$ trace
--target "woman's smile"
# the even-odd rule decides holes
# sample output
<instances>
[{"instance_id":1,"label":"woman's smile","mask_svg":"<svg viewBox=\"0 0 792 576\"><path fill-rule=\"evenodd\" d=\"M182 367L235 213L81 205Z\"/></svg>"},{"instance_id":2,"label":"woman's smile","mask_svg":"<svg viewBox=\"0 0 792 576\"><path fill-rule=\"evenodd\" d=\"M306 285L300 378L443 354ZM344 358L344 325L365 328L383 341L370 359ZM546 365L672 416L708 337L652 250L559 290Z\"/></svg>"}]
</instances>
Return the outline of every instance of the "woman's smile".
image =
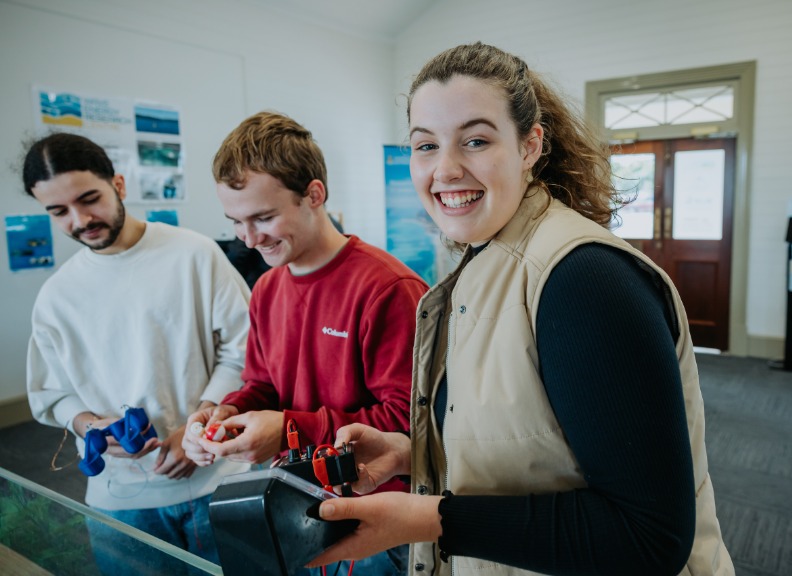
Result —
<instances>
[{"instance_id":1,"label":"woman's smile","mask_svg":"<svg viewBox=\"0 0 792 576\"><path fill-rule=\"evenodd\" d=\"M467 207L479 200L484 196L484 191L461 191L459 192L443 192L435 194L435 197L445 206L451 208L460 208Z\"/></svg>"}]
</instances>

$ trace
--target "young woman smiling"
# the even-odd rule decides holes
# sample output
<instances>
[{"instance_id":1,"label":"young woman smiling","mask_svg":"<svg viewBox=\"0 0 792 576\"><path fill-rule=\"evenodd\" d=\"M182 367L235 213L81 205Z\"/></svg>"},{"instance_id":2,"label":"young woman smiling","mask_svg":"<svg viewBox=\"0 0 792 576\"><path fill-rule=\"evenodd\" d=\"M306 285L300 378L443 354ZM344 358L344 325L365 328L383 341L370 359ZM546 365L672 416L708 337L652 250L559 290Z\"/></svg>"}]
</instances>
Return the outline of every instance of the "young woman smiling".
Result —
<instances>
[{"instance_id":1,"label":"young woman smiling","mask_svg":"<svg viewBox=\"0 0 792 576\"><path fill-rule=\"evenodd\" d=\"M424 207L448 239L464 252L458 269L424 295L417 312L410 437L356 425L340 428L336 442L354 442L361 479L356 490L364 493L395 475L411 475L412 494L377 494L325 502L319 512L326 519L360 518L359 529L315 560L314 565L363 556L402 543L412 542L411 573L452 574L735 574L722 540L706 461L703 408L694 353L683 305L667 274L607 229L622 201L612 185L607 151L568 107L520 58L480 43L452 48L429 61L412 84L408 102L412 178Z\"/></svg>"}]
</instances>

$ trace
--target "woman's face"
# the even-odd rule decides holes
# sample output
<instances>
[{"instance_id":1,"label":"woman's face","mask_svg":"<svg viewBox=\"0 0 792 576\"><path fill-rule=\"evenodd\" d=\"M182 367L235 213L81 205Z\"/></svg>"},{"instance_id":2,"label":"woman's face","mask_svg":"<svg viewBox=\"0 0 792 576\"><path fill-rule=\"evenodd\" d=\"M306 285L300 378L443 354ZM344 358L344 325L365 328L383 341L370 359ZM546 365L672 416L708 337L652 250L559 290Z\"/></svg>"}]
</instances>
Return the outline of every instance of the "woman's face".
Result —
<instances>
[{"instance_id":1,"label":"woman's face","mask_svg":"<svg viewBox=\"0 0 792 576\"><path fill-rule=\"evenodd\" d=\"M445 84L435 81L428 82L416 90L411 103L410 116L411 174L414 185L427 212L447 237L459 243L481 244L495 236L515 214L526 189L526 175L541 153L542 129L537 123L523 140L518 139L516 126L510 118L507 101L502 91L486 82L466 76L455 76Z\"/></svg>"}]
</instances>

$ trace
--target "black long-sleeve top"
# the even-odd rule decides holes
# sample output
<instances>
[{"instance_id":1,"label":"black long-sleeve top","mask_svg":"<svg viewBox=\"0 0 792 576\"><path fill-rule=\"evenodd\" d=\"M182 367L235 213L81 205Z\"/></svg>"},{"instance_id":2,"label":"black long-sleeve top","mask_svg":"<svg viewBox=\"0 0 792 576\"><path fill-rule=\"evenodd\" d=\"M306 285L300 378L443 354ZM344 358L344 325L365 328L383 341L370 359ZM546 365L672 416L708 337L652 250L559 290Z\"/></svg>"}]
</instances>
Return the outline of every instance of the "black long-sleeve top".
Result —
<instances>
[{"instance_id":1,"label":"black long-sleeve top","mask_svg":"<svg viewBox=\"0 0 792 576\"><path fill-rule=\"evenodd\" d=\"M448 554L475 557L539 572L560 575L679 574L690 554L695 530L695 499L692 461L679 365L675 350L677 328L666 290L656 274L639 265L635 258L621 250L597 244L587 244L572 251L554 268L540 298L536 329L541 375L550 403L584 475L588 487L568 492L514 496L450 496L441 501L442 530L441 549Z\"/></svg>"}]
</instances>

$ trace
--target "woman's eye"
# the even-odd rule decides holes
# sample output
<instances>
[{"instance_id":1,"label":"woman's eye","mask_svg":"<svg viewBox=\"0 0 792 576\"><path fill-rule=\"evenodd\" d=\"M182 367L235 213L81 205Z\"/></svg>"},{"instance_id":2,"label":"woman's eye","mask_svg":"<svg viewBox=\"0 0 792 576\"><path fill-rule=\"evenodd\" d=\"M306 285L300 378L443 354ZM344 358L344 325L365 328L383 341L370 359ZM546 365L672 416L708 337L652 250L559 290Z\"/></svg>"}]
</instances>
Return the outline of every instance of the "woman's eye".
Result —
<instances>
[{"instance_id":1,"label":"woman's eye","mask_svg":"<svg viewBox=\"0 0 792 576\"><path fill-rule=\"evenodd\" d=\"M477 139L472 139L467 142L466 146L474 148L477 148L486 145L487 143L486 141L482 139L476 138Z\"/></svg>"},{"instance_id":2,"label":"woman's eye","mask_svg":"<svg viewBox=\"0 0 792 576\"><path fill-rule=\"evenodd\" d=\"M416 147L415 150L424 152L432 150L437 149L437 146L434 144L423 144Z\"/></svg>"}]
</instances>

